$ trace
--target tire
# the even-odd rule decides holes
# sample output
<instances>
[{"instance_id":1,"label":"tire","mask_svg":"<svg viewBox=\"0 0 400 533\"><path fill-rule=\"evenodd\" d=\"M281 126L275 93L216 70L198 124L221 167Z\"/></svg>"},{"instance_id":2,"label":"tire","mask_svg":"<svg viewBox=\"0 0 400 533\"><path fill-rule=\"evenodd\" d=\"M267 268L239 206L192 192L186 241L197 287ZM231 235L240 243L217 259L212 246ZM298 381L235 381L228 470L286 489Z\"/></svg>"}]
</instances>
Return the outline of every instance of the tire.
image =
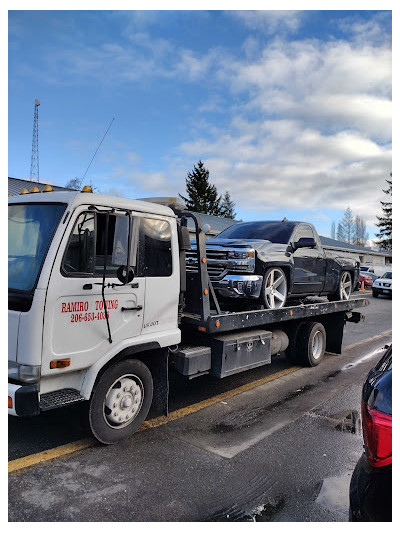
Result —
<instances>
[{"instance_id":1,"label":"tire","mask_svg":"<svg viewBox=\"0 0 400 533\"><path fill-rule=\"evenodd\" d=\"M351 295L352 287L353 282L349 271L343 271L340 276L340 280L339 281L338 286L334 293L328 295L328 300L330 301L349 300Z\"/></svg>"},{"instance_id":2,"label":"tire","mask_svg":"<svg viewBox=\"0 0 400 533\"><path fill-rule=\"evenodd\" d=\"M378 293L376 291L372 290L372 295L375 299L376 298L378 297Z\"/></svg>"},{"instance_id":3,"label":"tire","mask_svg":"<svg viewBox=\"0 0 400 533\"><path fill-rule=\"evenodd\" d=\"M326 346L326 332L324 327L321 323L315 322L308 322L301 327L297 337L297 343L298 359L301 364L312 367L317 366L322 361Z\"/></svg>"},{"instance_id":4,"label":"tire","mask_svg":"<svg viewBox=\"0 0 400 533\"><path fill-rule=\"evenodd\" d=\"M261 300L266 309L273 309L285 307L286 300L288 295L288 285L286 276L283 270L278 267L271 267L266 270L264 275L261 292Z\"/></svg>"},{"instance_id":5,"label":"tire","mask_svg":"<svg viewBox=\"0 0 400 533\"><path fill-rule=\"evenodd\" d=\"M106 370L99 380L92 394L89 411L89 424L94 437L103 444L112 444L130 437L140 426L145 419L151 406L153 394L153 382L151 374L146 365L139 360L128 359L115 364Z\"/></svg>"}]
</instances>

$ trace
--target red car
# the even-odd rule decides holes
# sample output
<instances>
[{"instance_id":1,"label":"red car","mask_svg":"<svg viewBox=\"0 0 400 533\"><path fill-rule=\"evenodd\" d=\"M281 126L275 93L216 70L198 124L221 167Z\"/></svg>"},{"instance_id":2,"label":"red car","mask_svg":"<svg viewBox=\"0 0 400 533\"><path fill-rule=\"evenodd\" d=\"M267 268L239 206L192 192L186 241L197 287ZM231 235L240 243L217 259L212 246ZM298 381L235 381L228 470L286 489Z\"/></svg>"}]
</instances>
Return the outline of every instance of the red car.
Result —
<instances>
[{"instance_id":1,"label":"red car","mask_svg":"<svg viewBox=\"0 0 400 533\"><path fill-rule=\"evenodd\" d=\"M365 273L361 273L360 271L359 278L359 286L361 287L362 282L364 281L364 287L372 287L373 281L372 277Z\"/></svg>"}]
</instances>

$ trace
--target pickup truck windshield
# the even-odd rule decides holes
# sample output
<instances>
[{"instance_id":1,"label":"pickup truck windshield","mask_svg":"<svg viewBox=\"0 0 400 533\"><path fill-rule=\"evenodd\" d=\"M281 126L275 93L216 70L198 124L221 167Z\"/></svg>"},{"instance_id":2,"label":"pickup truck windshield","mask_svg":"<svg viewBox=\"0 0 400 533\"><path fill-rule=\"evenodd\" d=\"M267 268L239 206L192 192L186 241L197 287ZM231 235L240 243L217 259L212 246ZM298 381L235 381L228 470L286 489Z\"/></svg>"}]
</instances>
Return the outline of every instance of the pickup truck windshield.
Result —
<instances>
[{"instance_id":1,"label":"pickup truck windshield","mask_svg":"<svg viewBox=\"0 0 400 533\"><path fill-rule=\"evenodd\" d=\"M260 221L258 222L238 223L228 228L220 233L216 238L237 239L258 239L267 240L273 243L287 244L292 234L296 224L290 222Z\"/></svg>"},{"instance_id":2,"label":"pickup truck windshield","mask_svg":"<svg viewBox=\"0 0 400 533\"><path fill-rule=\"evenodd\" d=\"M9 289L29 292L34 288L44 259L56 228L66 207L65 204L26 203L28 204L10 204L8 208L9 215L8 224L8 277Z\"/></svg>"}]
</instances>

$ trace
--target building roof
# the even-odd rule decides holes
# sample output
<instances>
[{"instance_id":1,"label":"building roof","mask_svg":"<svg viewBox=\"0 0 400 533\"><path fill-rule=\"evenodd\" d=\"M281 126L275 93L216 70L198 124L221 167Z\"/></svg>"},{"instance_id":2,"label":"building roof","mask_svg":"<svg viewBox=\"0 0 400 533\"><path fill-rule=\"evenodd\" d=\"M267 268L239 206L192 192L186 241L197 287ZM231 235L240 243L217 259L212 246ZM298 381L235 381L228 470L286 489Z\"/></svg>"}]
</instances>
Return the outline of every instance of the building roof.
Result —
<instances>
[{"instance_id":1,"label":"building roof","mask_svg":"<svg viewBox=\"0 0 400 533\"><path fill-rule=\"evenodd\" d=\"M62 187L48 183L39 182L10 177L8 177L8 194L13 196L15 195L19 195L23 188L30 190L36 185L42 193L42 191L46 185L51 185L54 191L64 191L73 190L73 189Z\"/></svg>"}]
</instances>

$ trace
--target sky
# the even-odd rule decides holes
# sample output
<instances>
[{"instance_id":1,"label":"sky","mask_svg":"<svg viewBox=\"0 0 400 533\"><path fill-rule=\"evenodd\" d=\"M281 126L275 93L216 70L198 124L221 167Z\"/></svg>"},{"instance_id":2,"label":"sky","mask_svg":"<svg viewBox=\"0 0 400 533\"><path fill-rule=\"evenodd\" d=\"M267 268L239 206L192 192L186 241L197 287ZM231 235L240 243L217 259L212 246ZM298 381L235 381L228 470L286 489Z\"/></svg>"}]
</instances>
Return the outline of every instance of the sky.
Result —
<instances>
[{"instance_id":1,"label":"sky","mask_svg":"<svg viewBox=\"0 0 400 533\"><path fill-rule=\"evenodd\" d=\"M8 176L29 180L35 98L39 100L39 151L40 181L64 186L73 177L95 185L100 192L133 198L186 195L185 178L201 159L221 195L228 189L235 206L237 220L282 219L311 221L321 235L330 236L332 223L338 224L347 207L365 220L370 239L376 236L376 216L382 214L380 200L389 200L383 192L392 171L392 76L391 11L352 10L336 11L216 10L80 11L9 10L8 17Z\"/></svg>"}]
</instances>

